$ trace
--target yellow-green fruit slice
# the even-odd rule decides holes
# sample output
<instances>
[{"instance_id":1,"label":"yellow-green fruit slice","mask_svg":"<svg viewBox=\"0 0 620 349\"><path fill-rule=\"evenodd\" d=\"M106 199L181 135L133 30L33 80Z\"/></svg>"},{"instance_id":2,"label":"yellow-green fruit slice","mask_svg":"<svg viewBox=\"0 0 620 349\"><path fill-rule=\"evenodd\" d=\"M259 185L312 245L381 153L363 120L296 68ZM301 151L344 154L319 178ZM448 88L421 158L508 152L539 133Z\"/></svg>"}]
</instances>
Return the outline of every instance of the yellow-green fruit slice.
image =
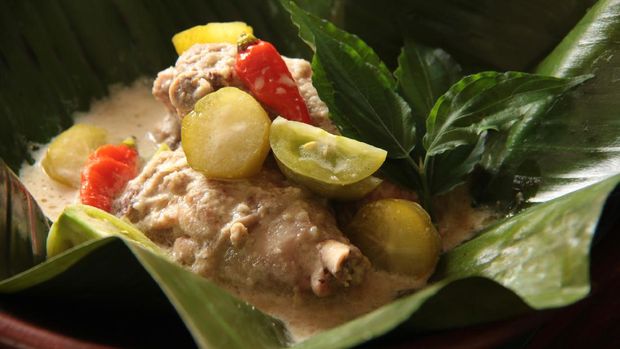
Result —
<instances>
[{"instance_id":1,"label":"yellow-green fruit slice","mask_svg":"<svg viewBox=\"0 0 620 349\"><path fill-rule=\"evenodd\" d=\"M107 131L101 128L84 124L76 124L56 137L49 146L41 163L44 170L52 179L75 188L79 187L80 183L80 173L89 155L100 146L107 143Z\"/></svg>"},{"instance_id":2,"label":"yellow-green fruit slice","mask_svg":"<svg viewBox=\"0 0 620 349\"><path fill-rule=\"evenodd\" d=\"M54 223L51 228L47 240L47 258L52 257L61 253L66 250L85 242L110 236L118 236L134 242L135 243L158 254L166 255L162 250L139 230L132 225L104 211L94 207L85 205L72 205L66 207L63 212Z\"/></svg>"},{"instance_id":3,"label":"yellow-green fruit slice","mask_svg":"<svg viewBox=\"0 0 620 349\"><path fill-rule=\"evenodd\" d=\"M440 236L432 223L429 215L421 206L412 201L397 199L383 199L365 205L358 211L346 230L350 239L370 260L377 268L422 279L429 277L433 272L439 257L441 248Z\"/></svg>"},{"instance_id":4,"label":"yellow-green fruit slice","mask_svg":"<svg viewBox=\"0 0 620 349\"><path fill-rule=\"evenodd\" d=\"M269 131L271 122L266 112L256 100L249 94L237 88L231 87L225 87L205 96L196 103L194 110L184 117L182 124L182 146L190 166L210 178L232 179L249 177L259 172L269 151Z\"/></svg>"},{"instance_id":5,"label":"yellow-green fruit slice","mask_svg":"<svg viewBox=\"0 0 620 349\"><path fill-rule=\"evenodd\" d=\"M195 44L202 43L227 43L236 44L241 34L253 34L253 29L244 22L214 22L204 25L199 25L175 34L172 39L173 44L178 54L180 55L185 51Z\"/></svg>"},{"instance_id":6,"label":"yellow-green fruit slice","mask_svg":"<svg viewBox=\"0 0 620 349\"><path fill-rule=\"evenodd\" d=\"M382 181L372 176L380 167L386 158L387 152L377 147L342 136L333 135L318 127L278 117L271 124L270 141L271 147L281 169L288 178L305 186L321 195L332 198L347 200L360 198L377 187Z\"/></svg>"}]
</instances>

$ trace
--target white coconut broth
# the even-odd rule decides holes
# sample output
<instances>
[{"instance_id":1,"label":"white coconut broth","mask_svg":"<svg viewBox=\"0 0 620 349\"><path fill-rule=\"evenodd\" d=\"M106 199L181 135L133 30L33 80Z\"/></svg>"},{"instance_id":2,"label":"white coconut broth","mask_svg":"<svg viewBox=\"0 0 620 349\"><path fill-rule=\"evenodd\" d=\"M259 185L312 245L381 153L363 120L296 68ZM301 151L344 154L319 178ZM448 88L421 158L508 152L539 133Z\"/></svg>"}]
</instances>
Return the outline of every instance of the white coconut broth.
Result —
<instances>
[{"instance_id":1,"label":"white coconut broth","mask_svg":"<svg viewBox=\"0 0 620 349\"><path fill-rule=\"evenodd\" d=\"M221 286L265 312L283 321L290 331L292 340L297 341L343 323L392 301L401 294L423 287L426 281L373 269L367 273L363 283L333 296L321 298L311 295L256 291L256 289L241 289L232 285L220 282ZM140 80L128 87L114 86L107 98L94 102L90 111L75 114L75 122L97 126L107 130L109 143L118 143L129 137L135 137L142 163L146 162L156 151L158 147L155 135L159 124L166 117L168 112L162 103L155 100L151 94L151 81ZM65 206L79 201L78 190L55 181L46 174L41 165L41 161L49 145L40 145L39 149L32 154L36 161L32 166L25 163L20 170L20 178L42 208L45 214L53 220L60 215ZM438 225L439 229L443 236L443 250L450 249L471 236L477 230L492 216L489 211L471 209L466 191L461 190L451 197L442 199L443 205L449 211Z\"/></svg>"}]
</instances>

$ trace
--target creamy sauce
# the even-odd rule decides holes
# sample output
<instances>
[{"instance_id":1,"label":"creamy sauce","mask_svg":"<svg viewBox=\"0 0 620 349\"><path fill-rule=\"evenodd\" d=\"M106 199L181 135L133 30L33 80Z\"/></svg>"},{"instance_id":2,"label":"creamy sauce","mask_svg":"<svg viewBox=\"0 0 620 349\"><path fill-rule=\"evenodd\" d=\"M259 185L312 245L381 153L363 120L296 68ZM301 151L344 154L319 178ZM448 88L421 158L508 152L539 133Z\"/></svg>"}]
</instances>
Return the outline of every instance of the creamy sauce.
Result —
<instances>
[{"instance_id":1,"label":"creamy sauce","mask_svg":"<svg viewBox=\"0 0 620 349\"><path fill-rule=\"evenodd\" d=\"M293 342L298 342L318 333L337 326L367 313L393 301L400 296L407 294L426 285L426 280L418 280L381 271L371 270L366 275L363 283L331 297L320 298L310 294L280 295L267 292L254 292L247 290L228 289L266 313L280 319L286 326Z\"/></svg>"},{"instance_id":2,"label":"creamy sauce","mask_svg":"<svg viewBox=\"0 0 620 349\"><path fill-rule=\"evenodd\" d=\"M65 206L74 202L78 199L77 194L77 190L71 187L51 179L44 171L40 163L47 149L46 145L35 152L31 154L36 161L33 165L23 164L20 170L20 178L22 182L33 196L43 211L46 216L54 221L62 211Z\"/></svg>"},{"instance_id":3,"label":"creamy sauce","mask_svg":"<svg viewBox=\"0 0 620 349\"><path fill-rule=\"evenodd\" d=\"M157 143L153 135L157 125L166 115L167 111L163 105L154 99L151 93L151 82L145 79L137 81L129 87L115 86L111 87L110 97L94 102L88 112L76 114L74 118L75 122L97 126L107 130L109 143L119 143L125 139L132 136L136 138L138 150L142 159L149 158L157 150ZM48 145L44 145L32 155L35 160L33 166L25 163L20 170L20 178L27 188L37 200L46 215L52 220L56 219L66 205L78 202L78 190L55 181L45 174L41 166L41 161L45 154Z\"/></svg>"},{"instance_id":4,"label":"creamy sauce","mask_svg":"<svg viewBox=\"0 0 620 349\"><path fill-rule=\"evenodd\" d=\"M447 193L437 196L434 201L434 210L437 229L442 239L442 250L446 252L451 250L462 243L474 237L482 228L486 226L492 221L498 218L497 212L485 207L472 207L471 202L471 196L466 185L462 185Z\"/></svg>"},{"instance_id":5,"label":"creamy sauce","mask_svg":"<svg viewBox=\"0 0 620 349\"><path fill-rule=\"evenodd\" d=\"M293 341L299 341L317 333L344 323L392 301L402 294L406 294L425 285L424 281L373 270L368 272L363 283L331 297L320 298L310 294L276 294L272 291L263 291L252 289L239 289L223 284L230 291L265 312L283 321L289 330ZM117 143L130 136L136 137L139 152L142 158L148 158L154 153L157 147L154 135L157 125L166 116L167 111L163 105L152 97L149 81L138 81L130 87L115 87L108 98L95 102L89 112L75 115L75 122L98 126L108 130L110 143ZM440 214L438 228L443 238L444 250L449 250L464 240L472 237L473 233L493 216L487 211L471 209L468 192L459 189L452 194L438 199L438 205L443 208ZM24 165L20 172L22 181L37 200L48 217L55 219L66 205L77 202L77 190L54 181L45 174L40 163L48 147L42 146L39 150L32 154L36 161L34 165Z\"/></svg>"}]
</instances>

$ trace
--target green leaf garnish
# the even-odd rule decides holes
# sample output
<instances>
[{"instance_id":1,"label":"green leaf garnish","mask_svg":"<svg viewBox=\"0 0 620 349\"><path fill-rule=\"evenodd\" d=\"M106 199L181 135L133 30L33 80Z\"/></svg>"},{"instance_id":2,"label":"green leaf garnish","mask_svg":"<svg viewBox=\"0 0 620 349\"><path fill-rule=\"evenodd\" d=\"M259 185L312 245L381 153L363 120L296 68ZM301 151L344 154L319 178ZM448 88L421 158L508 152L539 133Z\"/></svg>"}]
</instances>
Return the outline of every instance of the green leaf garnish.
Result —
<instances>
[{"instance_id":1,"label":"green leaf garnish","mask_svg":"<svg viewBox=\"0 0 620 349\"><path fill-rule=\"evenodd\" d=\"M438 99L428 118L426 126L427 132L422 140L426 151L424 163L425 176L428 181L431 195L440 194L450 190L465 180L465 176L471 172L482 156L483 134L487 131L507 131L518 120L536 115L545 115L551 103L568 90L585 81L589 76L570 79L564 79L514 72L501 73L493 72L484 72L463 78ZM448 154L438 156L458 148L458 154Z\"/></svg>"},{"instance_id":2,"label":"green leaf garnish","mask_svg":"<svg viewBox=\"0 0 620 349\"><path fill-rule=\"evenodd\" d=\"M431 208L432 196L446 192L461 184L479 162L484 151L486 131L506 131L520 119L546 113L549 106L568 90L583 82L587 77L564 79L512 72L505 73L487 72L464 77L436 101L426 120L426 133L423 139L424 150L413 151L421 133L416 134L415 122L410 110L396 92L393 80L376 54L361 40L302 10L293 3L284 1L284 5L291 13L293 21L298 25L301 37L316 51L313 59L314 81L319 94L328 106L333 120L345 135L387 150L389 159L383 169L390 179L418 191L427 210ZM416 51L410 42L400 59L401 66L396 73L402 80L407 75L421 75L418 81L423 85L416 88L401 83L400 87L416 109L425 110L430 106L429 99L446 87L446 83L432 83L428 65L419 58L413 62L411 56L419 56L423 49ZM435 68L438 72L432 74L451 80L457 73L446 71L450 68ZM437 64L452 64L445 56ZM420 90L424 85L428 86L424 92Z\"/></svg>"},{"instance_id":3,"label":"green leaf garnish","mask_svg":"<svg viewBox=\"0 0 620 349\"><path fill-rule=\"evenodd\" d=\"M398 67L394 73L397 79L400 93L411 107L413 116L416 121L416 127L418 134L423 134L425 130L426 119L438 98L442 95L456 82L462 77L461 68L444 50L432 48L416 43L411 40L407 40L398 58Z\"/></svg>"},{"instance_id":4,"label":"green leaf garnish","mask_svg":"<svg viewBox=\"0 0 620 349\"><path fill-rule=\"evenodd\" d=\"M312 63L314 72L313 81L321 98L328 104L331 116L344 135L376 146L388 151L388 157L397 159L408 158L416 143L415 128L410 109L406 102L394 91L396 83L391 74L371 48L358 38L337 28L332 24L316 17L302 10L293 3L283 2L291 12L293 20L300 27L300 36L316 51Z\"/></svg>"}]
</instances>

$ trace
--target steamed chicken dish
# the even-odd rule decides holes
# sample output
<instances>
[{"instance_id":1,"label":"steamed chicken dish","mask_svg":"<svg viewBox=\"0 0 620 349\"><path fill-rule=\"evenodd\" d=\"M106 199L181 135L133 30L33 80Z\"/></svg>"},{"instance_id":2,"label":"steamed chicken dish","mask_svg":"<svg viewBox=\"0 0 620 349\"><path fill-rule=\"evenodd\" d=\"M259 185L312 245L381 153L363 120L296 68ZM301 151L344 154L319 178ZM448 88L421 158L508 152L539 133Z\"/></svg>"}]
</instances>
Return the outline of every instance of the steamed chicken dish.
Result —
<instances>
[{"instance_id":1,"label":"steamed chicken dish","mask_svg":"<svg viewBox=\"0 0 620 349\"><path fill-rule=\"evenodd\" d=\"M180 55L175 65L160 72L152 84L152 97L148 98L144 82L113 93L109 100L94 106L98 113L76 118L76 125L57 137L48 148L41 150L37 164L23 169L22 178L53 220L62 204L81 203L98 208L136 226L166 257L209 279L288 325L294 339L300 339L345 322L424 286L433 271L440 253L471 237L493 215L485 209L473 209L465 185L436 200L434 222L417 201L417 195L382 178L379 169L387 154L384 150L341 136L312 84L312 70L308 61L280 56L272 45L253 37L251 28L242 23L214 23L184 31L172 39ZM65 238L58 229L48 240L48 247ZM62 196L56 203L49 199L50 191ZM137 121L122 114L134 109Z\"/></svg>"}]
</instances>

